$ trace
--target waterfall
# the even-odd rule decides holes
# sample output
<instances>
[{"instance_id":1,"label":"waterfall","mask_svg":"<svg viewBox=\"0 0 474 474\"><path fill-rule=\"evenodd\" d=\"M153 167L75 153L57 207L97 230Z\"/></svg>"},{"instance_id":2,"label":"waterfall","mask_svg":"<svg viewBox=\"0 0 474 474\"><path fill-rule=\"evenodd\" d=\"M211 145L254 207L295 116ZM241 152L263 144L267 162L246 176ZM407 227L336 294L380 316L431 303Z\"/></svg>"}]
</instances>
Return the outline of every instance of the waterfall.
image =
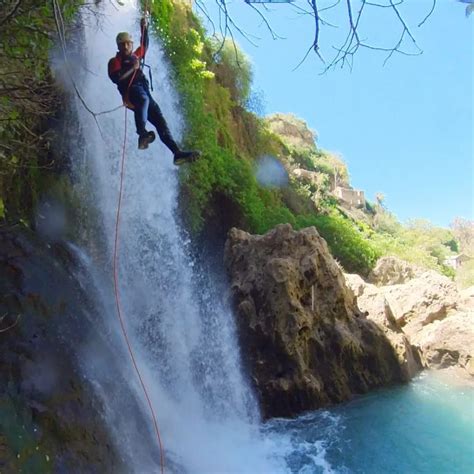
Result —
<instances>
[{"instance_id":1,"label":"waterfall","mask_svg":"<svg viewBox=\"0 0 474 474\"><path fill-rule=\"evenodd\" d=\"M273 443L261 433L258 407L242 368L232 313L213 277L202 272L191 256L189 239L177 216L179 190L178 169L172 164L172 155L158 139L148 150L138 150L133 115L128 111L123 204L120 219L119 262L119 288L124 317L137 360L155 409L165 452L166 472L213 473L269 473L286 472L277 459ZM128 466L127 472L159 472L159 453L148 408L121 336L114 300L112 262L125 117L124 109L98 117L101 134L93 118L74 94L69 118L71 170L76 191L86 212L75 249L87 271L81 276L94 302L94 328L101 334L102 345L93 341L77 349L84 374L91 382L105 406L104 419ZM107 76L107 61L116 53L115 37L118 31L129 31L139 41L139 10L130 2L121 7L105 1L94 16L86 9L83 14L84 30L83 48L84 64L74 64L74 79L87 104L97 112L113 108L121 102L118 92ZM177 141L181 138L183 127L178 98L172 86L164 53L152 35L147 61L152 66L154 81L154 97L160 106Z\"/></svg>"}]
</instances>

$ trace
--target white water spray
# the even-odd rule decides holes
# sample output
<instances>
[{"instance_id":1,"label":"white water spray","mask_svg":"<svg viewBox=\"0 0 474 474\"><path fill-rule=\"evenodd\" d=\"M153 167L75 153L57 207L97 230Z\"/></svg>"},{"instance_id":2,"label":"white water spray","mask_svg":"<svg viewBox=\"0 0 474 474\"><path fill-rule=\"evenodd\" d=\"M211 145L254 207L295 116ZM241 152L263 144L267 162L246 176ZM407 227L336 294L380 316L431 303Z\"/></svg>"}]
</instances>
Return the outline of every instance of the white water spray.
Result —
<instances>
[{"instance_id":1,"label":"white water spray","mask_svg":"<svg viewBox=\"0 0 474 474\"><path fill-rule=\"evenodd\" d=\"M276 460L271 443L260 435L257 404L242 373L232 314L209 277L197 271L187 249L189 243L176 217L178 193L178 172L172 163L171 152L158 140L145 151L138 151L132 112L127 114L128 126L123 204L120 223L119 272L120 297L127 326L140 369L150 394L157 416L166 456L166 472L213 473L277 473L286 471ZM79 119L72 160L74 177L93 218L86 221L98 226L84 233L90 237L80 258L89 270L100 319L95 325L116 356L114 367L102 362L104 349L90 344L80 348L85 371L106 406L106 421L131 471L142 473L159 471L159 456L148 410L119 331L112 288L112 256L119 183L120 160L124 134L124 109L99 118L103 136L99 133L93 118L76 99L75 105ZM130 31L135 38L139 37L139 11L130 3L118 9L107 2L100 14L104 16L98 28L94 18L85 16L85 32L86 68L74 78L87 103L97 111L112 109L121 101L118 91L107 77L107 60L115 54L115 36L118 31ZM170 83L166 63L160 46L152 38L146 61L152 65L155 89L153 93L178 143L183 129L176 95ZM130 403L114 379L113 370L120 370L139 404ZM137 419L149 420L148 426L139 426ZM140 407L140 417L136 416L135 406Z\"/></svg>"}]
</instances>

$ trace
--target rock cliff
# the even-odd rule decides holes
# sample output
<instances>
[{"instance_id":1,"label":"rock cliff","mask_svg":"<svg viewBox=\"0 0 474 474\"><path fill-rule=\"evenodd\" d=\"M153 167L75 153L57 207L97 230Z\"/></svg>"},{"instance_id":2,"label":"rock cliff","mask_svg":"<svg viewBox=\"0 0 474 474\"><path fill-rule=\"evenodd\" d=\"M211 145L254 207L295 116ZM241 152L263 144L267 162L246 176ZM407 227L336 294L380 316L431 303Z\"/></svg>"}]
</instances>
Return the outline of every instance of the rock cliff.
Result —
<instances>
[{"instance_id":1,"label":"rock cliff","mask_svg":"<svg viewBox=\"0 0 474 474\"><path fill-rule=\"evenodd\" d=\"M463 369L467 376L474 375L474 301L472 288L460 293L450 279L431 270L426 271L394 258L384 258L369 277L377 286L364 282L358 275L346 275L346 280L356 296L359 308L367 314L369 318L385 329L401 360L406 359L405 369L410 372L412 366L410 352L420 350L423 363L428 368L437 369L455 367Z\"/></svg>"},{"instance_id":2,"label":"rock cliff","mask_svg":"<svg viewBox=\"0 0 474 474\"><path fill-rule=\"evenodd\" d=\"M277 113L266 117L265 121L269 129L274 133L282 137L286 143L296 148L301 149L314 151L316 149L315 142L317 137L316 132L310 130L306 122L291 114Z\"/></svg>"},{"instance_id":3,"label":"rock cliff","mask_svg":"<svg viewBox=\"0 0 474 474\"><path fill-rule=\"evenodd\" d=\"M298 232L292 230L291 225L281 225L262 236L255 236L234 228L229 233L225 251L226 265L231 278L231 286L236 308L240 340L259 399L264 417L293 416L301 412L349 399L353 394L364 393L370 389L406 380L407 376L383 330L363 315L356 306L354 294L346 285L343 273L330 254L325 241L318 234L315 228L308 228Z\"/></svg>"},{"instance_id":4,"label":"rock cliff","mask_svg":"<svg viewBox=\"0 0 474 474\"><path fill-rule=\"evenodd\" d=\"M396 257L387 256L389 257L383 257L378 260L376 265L368 277L369 282L378 286L382 286L398 284L402 284L424 273L423 269L408 263Z\"/></svg>"},{"instance_id":5,"label":"rock cliff","mask_svg":"<svg viewBox=\"0 0 474 474\"><path fill-rule=\"evenodd\" d=\"M345 278L348 285L354 293L357 299L357 306L365 315L382 329L397 355L398 360L402 369L405 380L409 380L420 371L423 367L421 360L421 353L418 347L413 346L401 328L394 315L391 307L383 292L375 286L367 283L358 275L345 274Z\"/></svg>"}]
</instances>

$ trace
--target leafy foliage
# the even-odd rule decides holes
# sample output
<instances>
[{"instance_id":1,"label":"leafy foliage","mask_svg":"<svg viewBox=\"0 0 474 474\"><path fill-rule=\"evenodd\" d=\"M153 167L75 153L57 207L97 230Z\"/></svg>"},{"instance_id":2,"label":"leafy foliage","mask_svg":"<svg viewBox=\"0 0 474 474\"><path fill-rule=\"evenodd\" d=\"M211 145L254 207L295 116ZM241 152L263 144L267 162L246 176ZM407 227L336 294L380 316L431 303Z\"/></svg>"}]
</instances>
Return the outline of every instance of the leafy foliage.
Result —
<instances>
[{"instance_id":1,"label":"leafy foliage","mask_svg":"<svg viewBox=\"0 0 474 474\"><path fill-rule=\"evenodd\" d=\"M58 92L55 87L49 66L49 52L55 27L51 3L29 0L3 2L0 8L0 23L2 31L2 40L0 48L0 126L0 199L3 203L0 219L17 220L28 218L41 187L41 179L52 169L53 161L50 152L51 135L48 131L49 121L56 112L59 104ZM64 0L59 3L67 15L71 15L76 8L73 2Z\"/></svg>"},{"instance_id":2,"label":"leafy foliage","mask_svg":"<svg viewBox=\"0 0 474 474\"><path fill-rule=\"evenodd\" d=\"M348 220L344 218L335 211L328 215L310 216L299 216L297 220L297 228L301 228L314 225L320 234L327 242L332 253L339 261L347 272L356 273L367 275L374 266L381 253L371 244L366 235L358 229Z\"/></svg>"},{"instance_id":3,"label":"leafy foliage","mask_svg":"<svg viewBox=\"0 0 474 474\"><path fill-rule=\"evenodd\" d=\"M372 235L372 241L379 252L384 255L395 255L407 261L412 262L424 267L433 269L441 272L448 276L453 277L454 273L452 269L444 264L445 259L452 253L453 235L451 230L435 227L428 221L420 219L410 221L406 226L401 226L390 213L390 219L391 226L380 229Z\"/></svg>"},{"instance_id":4,"label":"leafy foliage","mask_svg":"<svg viewBox=\"0 0 474 474\"><path fill-rule=\"evenodd\" d=\"M235 42L228 39L221 41L213 39L209 41L214 60L212 68L216 76L216 80L229 91L231 98L235 104L244 107L249 99L250 95L253 76L249 58L245 55Z\"/></svg>"},{"instance_id":5,"label":"leafy foliage","mask_svg":"<svg viewBox=\"0 0 474 474\"><path fill-rule=\"evenodd\" d=\"M474 285L474 221L458 217L454 219L451 225L452 232L459 247L453 251L463 253L472 258L471 260L464 263L458 270L456 274L456 281L461 288L465 288Z\"/></svg>"}]
</instances>

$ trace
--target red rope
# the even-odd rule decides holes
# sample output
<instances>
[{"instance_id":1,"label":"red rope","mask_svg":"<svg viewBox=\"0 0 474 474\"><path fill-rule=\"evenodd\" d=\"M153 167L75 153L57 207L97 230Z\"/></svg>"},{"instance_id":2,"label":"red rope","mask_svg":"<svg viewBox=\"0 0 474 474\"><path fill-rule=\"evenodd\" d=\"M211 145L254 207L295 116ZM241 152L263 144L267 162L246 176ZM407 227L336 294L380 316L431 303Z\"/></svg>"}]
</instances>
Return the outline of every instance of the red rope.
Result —
<instances>
[{"instance_id":1,"label":"red rope","mask_svg":"<svg viewBox=\"0 0 474 474\"><path fill-rule=\"evenodd\" d=\"M119 240L120 214L122 202L126 151L127 131L127 108L125 108L125 128L121 163L119 196L117 208L115 230L114 253L113 261L114 289L117 310L117 314L120 324L121 330L127 346L130 357L144 393L148 406L150 410L158 442L160 453L160 469L162 474L164 473L164 452L160 434L156 415L147 389L138 366L127 332L122 315L119 293L118 276L118 254ZM127 94L130 87L136 74L136 69L128 85Z\"/></svg>"}]
</instances>

